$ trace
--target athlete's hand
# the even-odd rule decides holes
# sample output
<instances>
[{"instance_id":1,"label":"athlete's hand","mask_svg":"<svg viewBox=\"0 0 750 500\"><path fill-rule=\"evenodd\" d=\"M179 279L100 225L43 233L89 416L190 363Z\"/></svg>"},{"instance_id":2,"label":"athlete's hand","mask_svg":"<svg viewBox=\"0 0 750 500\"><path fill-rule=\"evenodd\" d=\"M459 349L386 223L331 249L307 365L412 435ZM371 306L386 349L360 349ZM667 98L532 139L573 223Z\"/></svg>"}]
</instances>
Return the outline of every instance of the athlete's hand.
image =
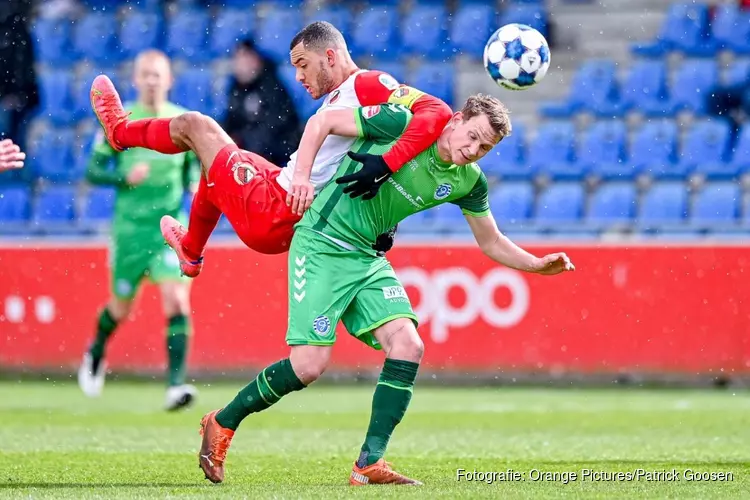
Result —
<instances>
[{"instance_id":1,"label":"athlete's hand","mask_svg":"<svg viewBox=\"0 0 750 500\"><path fill-rule=\"evenodd\" d=\"M569 271L574 271L575 267L568 257L565 253L556 253L552 254L549 254L539 259L532 271L533 272L544 275L554 275Z\"/></svg>"},{"instance_id":2,"label":"athlete's hand","mask_svg":"<svg viewBox=\"0 0 750 500\"><path fill-rule=\"evenodd\" d=\"M6 139L1 141L0 142L0 172L13 169L19 169L23 167L26 155L21 151L19 146L13 143L12 139Z\"/></svg>"},{"instance_id":3,"label":"athlete's hand","mask_svg":"<svg viewBox=\"0 0 750 500\"><path fill-rule=\"evenodd\" d=\"M355 173L341 177L336 180L336 184L350 184L343 189L343 193L350 194L351 199L362 195L363 200L369 200L375 197L379 189L388 179L393 173L381 156L372 154L362 153L348 152L348 156L354 161L362 163L362 168Z\"/></svg>"},{"instance_id":4,"label":"athlete's hand","mask_svg":"<svg viewBox=\"0 0 750 500\"><path fill-rule=\"evenodd\" d=\"M148 176L150 171L150 166L146 163L139 163L134 165L130 172L127 174L126 179L127 184L131 186L136 186L142 183Z\"/></svg>"},{"instance_id":5,"label":"athlete's hand","mask_svg":"<svg viewBox=\"0 0 750 500\"><path fill-rule=\"evenodd\" d=\"M306 176L302 176L294 175L292 181L291 186L286 199L287 205L291 207L291 211L296 214L302 216L312 203L314 198L314 187Z\"/></svg>"}]
</instances>

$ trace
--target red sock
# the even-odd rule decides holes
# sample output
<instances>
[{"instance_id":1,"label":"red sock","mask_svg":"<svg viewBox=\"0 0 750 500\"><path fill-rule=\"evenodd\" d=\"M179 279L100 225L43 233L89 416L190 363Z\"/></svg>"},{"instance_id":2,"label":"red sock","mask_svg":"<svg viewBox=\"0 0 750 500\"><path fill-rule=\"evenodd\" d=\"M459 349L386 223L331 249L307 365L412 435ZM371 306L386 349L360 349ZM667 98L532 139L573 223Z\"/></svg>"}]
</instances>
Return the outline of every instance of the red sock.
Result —
<instances>
[{"instance_id":1,"label":"red sock","mask_svg":"<svg viewBox=\"0 0 750 500\"><path fill-rule=\"evenodd\" d=\"M202 174L198 190L193 199L190 211L189 221L187 232L182 241L183 249L187 257L193 261L198 260L203 253L209 238L216 226L221 216L221 211L212 203L208 199L208 191L207 180Z\"/></svg>"},{"instance_id":2,"label":"red sock","mask_svg":"<svg viewBox=\"0 0 750 500\"><path fill-rule=\"evenodd\" d=\"M114 138L118 145L124 148L136 147L140 147L153 150L165 154L175 154L187 151L187 149L182 149L175 145L172 140L170 134L169 129L172 118L149 118L126 122L125 124L118 126L115 130Z\"/></svg>"}]
</instances>

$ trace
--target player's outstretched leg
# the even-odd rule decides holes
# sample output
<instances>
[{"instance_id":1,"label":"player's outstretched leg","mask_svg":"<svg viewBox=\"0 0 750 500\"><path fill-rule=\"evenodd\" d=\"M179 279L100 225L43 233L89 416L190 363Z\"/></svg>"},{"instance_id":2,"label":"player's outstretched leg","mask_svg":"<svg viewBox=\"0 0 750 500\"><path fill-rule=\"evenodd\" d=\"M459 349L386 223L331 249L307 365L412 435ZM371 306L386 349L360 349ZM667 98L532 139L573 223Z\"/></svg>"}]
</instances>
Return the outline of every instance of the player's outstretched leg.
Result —
<instances>
[{"instance_id":1,"label":"player's outstretched leg","mask_svg":"<svg viewBox=\"0 0 750 500\"><path fill-rule=\"evenodd\" d=\"M248 415L262 411L270 407L287 394L304 389L317 379L324 371L330 357L331 346L314 346L300 345L292 346L290 357L267 367L259 373L255 380L242 389L233 400L222 409L210 412L204 416L201 422L202 443L199 453L199 465L208 480L214 483L221 483L225 478L224 464L229 446L237 428Z\"/></svg>"},{"instance_id":2,"label":"player's outstretched leg","mask_svg":"<svg viewBox=\"0 0 750 500\"><path fill-rule=\"evenodd\" d=\"M393 470L383 457L392 433L405 414L411 399L414 384L423 352L423 344L412 321L406 318L399 318L384 325L375 330L374 334L386 353L386 359L373 397L371 418L366 437L358 459L354 464L350 477L350 485L387 484L422 485L420 481L407 477Z\"/></svg>"}]
</instances>

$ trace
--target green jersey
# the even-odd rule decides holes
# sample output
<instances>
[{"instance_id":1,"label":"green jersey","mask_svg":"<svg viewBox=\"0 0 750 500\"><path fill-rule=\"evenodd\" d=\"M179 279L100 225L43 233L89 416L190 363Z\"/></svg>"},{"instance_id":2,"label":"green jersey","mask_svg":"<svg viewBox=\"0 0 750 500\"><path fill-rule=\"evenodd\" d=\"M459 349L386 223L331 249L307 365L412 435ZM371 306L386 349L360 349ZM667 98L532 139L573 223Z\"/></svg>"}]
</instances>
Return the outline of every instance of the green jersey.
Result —
<instances>
[{"instance_id":1,"label":"green jersey","mask_svg":"<svg viewBox=\"0 0 750 500\"><path fill-rule=\"evenodd\" d=\"M94 184L113 185L118 189L112 230L116 233L152 232L159 236L159 220L164 215L171 215L177 217L181 210L184 192L190 183L197 182L200 172L197 160L192 152L168 155L141 148L131 148L121 152L115 152L100 133L87 171L87 179ZM130 120L157 117L175 117L187 111L173 103L166 103L156 117L138 104L125 105L126 110L131 112ZM142 163L149 164L149 174L142 183L135 186L126 185L126 176L137 165Z\"/></svg>"},{"instance_id":2,"label":"green jersey","mask_svg":"<svg viewBox=\"0 0 750 500\"><path fill-rule=\"evenodd\" d=\"M459 166L441 160L435 143L392 175L372 200L353 199L342 192L344 186L331 182L318 195L297 226L307 228L374 255L372 247L377 237L411 215L447 202L458 205L467 216L482 217L489 214L488 188L487 179L475 163ZM412 115L404 106L390 104L353 109L360 137L350 150L361 153L384 154L407 127ZM355 172L360 164L346 156L333 179Z\"/></svg>"}]
</instances>

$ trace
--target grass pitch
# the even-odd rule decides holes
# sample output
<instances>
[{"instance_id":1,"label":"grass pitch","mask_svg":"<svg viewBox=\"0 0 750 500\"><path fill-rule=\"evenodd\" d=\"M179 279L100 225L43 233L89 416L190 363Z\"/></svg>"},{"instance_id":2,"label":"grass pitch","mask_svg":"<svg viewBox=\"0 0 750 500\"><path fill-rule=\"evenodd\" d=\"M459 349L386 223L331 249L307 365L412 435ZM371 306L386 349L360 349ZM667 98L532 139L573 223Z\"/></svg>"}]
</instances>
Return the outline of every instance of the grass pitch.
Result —
<instances>
[{"instance_id":1,"label":"grass pitch","mask_svg":"<svg viewBox=\"0 0 750 500\"><path fill-rule=\"evenodd\" d=\"M750 394L727 391L478 389L416 387L409 413L394 434L386 457L398 470L424 481L424 487L348 487L347 478L368 424L372 387L314 387L287 397L272 409L250 417L240 426L227 460L227 481L220 486L207 483L197 465L199 419L205 411L221 406L232 398L242 384L200 386L198 406L179 414L161 412L164 389L159 384L111 382L100 400L85 399L73 383L35 382L0 382L0 498L163 498L167 497L254 498L424 497L429 498L737 498L750 496ZM457 469L487 472L514 471L523 475L523 480L492 482L457 480ZM583 471L634 473L633 480L598 480L582 477ZM723 480L694 481L684 471L731 474ZM676 472L676 479L653 475L654 471ZM534 471L559 474L541 481ZM563 473L577 473L577 478L564 484Z\"/></svg>"}]
</instances>

